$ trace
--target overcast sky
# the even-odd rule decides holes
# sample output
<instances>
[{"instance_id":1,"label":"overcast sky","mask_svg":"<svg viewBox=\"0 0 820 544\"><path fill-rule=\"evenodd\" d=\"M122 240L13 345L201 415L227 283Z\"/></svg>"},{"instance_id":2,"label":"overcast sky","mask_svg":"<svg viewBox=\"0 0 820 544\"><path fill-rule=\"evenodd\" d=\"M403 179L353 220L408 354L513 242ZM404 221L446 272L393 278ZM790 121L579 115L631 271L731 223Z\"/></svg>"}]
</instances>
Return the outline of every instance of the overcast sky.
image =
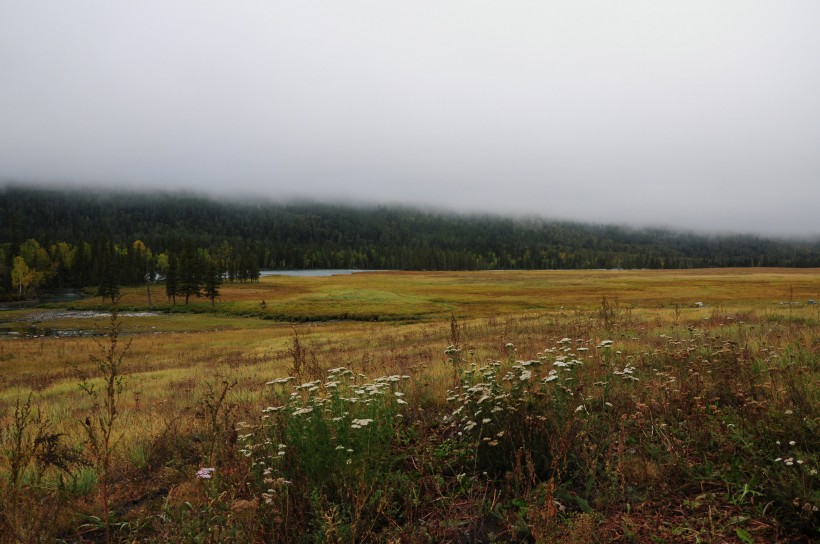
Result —
<instances>
[{"instance_id":1,"label":"overcast sky","mask_svg":"<svg viewBox=\"0 0 820 544\"><path fill-rule=\"evenodd\" d=\"M554 1L476 0L180 1L25 0L0 3L0 181L141 188L180 188L227 194L372 203L426 204L457 210L523 214L597 222L775 234L820 234L820 5L817 0Z\"/></svg>"}]
</instances>

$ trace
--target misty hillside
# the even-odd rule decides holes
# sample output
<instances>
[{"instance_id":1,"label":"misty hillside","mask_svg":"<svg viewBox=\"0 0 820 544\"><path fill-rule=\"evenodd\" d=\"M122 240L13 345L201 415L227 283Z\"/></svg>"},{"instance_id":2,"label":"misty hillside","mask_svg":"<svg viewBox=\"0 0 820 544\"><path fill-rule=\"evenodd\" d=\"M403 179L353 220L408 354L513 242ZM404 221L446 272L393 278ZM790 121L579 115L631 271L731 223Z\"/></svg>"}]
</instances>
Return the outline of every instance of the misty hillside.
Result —
<instances>
[{"instance_id":1,"label":"misty hillside","mask_svg":"<svg viewBox=\"0 0 820 544\"><path fill-rule=\"evenodd\" d=\"M43 248L58 242L99 246L112 242L124 247L139 239L155 252L179 250L185 243L206 250L225 244L247 248L262 269L341 268L424 270L619 268L675 268L763 266L820 267L820 242L769 239L756 236L704 236L653 229L641 229L483 215L459 215L395 207L357 207L323 204L229 203L183 194L97 192L7 187L0 190L0 238L7 262L24 240L35 239Z\"/></svg>"}]
</instances>

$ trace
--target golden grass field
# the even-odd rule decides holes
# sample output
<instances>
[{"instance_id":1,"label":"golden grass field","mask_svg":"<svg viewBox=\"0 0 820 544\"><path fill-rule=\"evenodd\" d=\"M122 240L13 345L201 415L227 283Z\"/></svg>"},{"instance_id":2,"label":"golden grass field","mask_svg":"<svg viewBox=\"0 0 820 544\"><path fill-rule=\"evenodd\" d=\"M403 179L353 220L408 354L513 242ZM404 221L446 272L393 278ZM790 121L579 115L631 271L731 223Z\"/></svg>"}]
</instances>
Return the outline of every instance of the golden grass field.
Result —
<instances>
[{"instance_id":1,"label":"golden grass field","mask_svg":"<svg viewBox=\"0 0 820 544\"><path fill-rule=\"evenodd\" d=\"M797 302L820 297L820 280L817 269L710 269L688 271L502 271L478 272L378 272L326 277L264 277L258 283L223 286L220 304L227 306L226 311L258 313L294 319L312 319L344 314L356 319L374 317L384 319L449 317L452 312L465 317L478 317L525 311L552 311L563 307L586 307L598 305L602 296L619 297L623 304L648 309L669 307L675 304L690 306L699 299L711 305L773 304L788 300L791 293ZM122 298L122 306L145 306L145 296L141 290L129 290ZM88 299L84 305L94 305L99 299ZM267 307L263 312L258 303L266 301ZM155 300L164 301L164 297L155 293ZM208 305L200 299L196 305Z\"/></svg>"},{"instance_id":2,"label":"golden grass field","mask_svg":"<svg viewBox=\"0 0 820 544\"><path fill-rule=\"evenodd\" d=\"M252 420L271 399L265 381L286 376L293 366L293 341L297 336L314 371L343 366L370 376L398 373L414 376L406 394L419 406L443 406L453 373L444 352L452 342L452 318L459 326L465 361L480 364L505 357L505 344L514 343L518 358L532 358L564 336L596 342L609 336L625 354L650 351L664 345L661 333L683 337L696 328L712 330L716 344L722 335L755 350L776 339L784 345L799 345L815 355L819 349L820 305L807 304L808 299L820 301L820 269L718 269L681 271L378 272L329 277L264 277L257 283L223 285L215 307L204 299L192 299L190 305L168 306L162 285L153 286L154 316L122 317L122 342L129 344L123 360L124 380L115 461L122 467L135 463L147 446L172 427L193 430L202 420L202 399L223 381L236 382L225 399L238 420ZM70 444L83 443L82 421L90 409L90 399L77 385L82 376L94 377L91 357L105 347L105 336L56 336L43 333L58 331L104 332L109 325L108 318L84 319L57 317L54 312L108 308L97 296L69 304L0 313L0 327L15 334L0 336L0 413L10 414L16 402L31 392L45 415ZM147 310L145 288L125 288L119 304L123 312ZM816 358L808 380L817 381ZM602 318L602 303L611 313Z\"/></svg>"},{"instance_id":3,"label":"golden grass field","mask_svg":"<svg viewBox=\"0 0 820 544\"><path fill-rule=\"evenodd\" d=\"M820 300L820 271L813 269L720 269L685 271L378 272L326 277L265 277L257 283L223 285L220 300L213 308L207 300L192 298L188 308L178 302L176 308L197 312L165 313L150 317L122 317L123 331L130 344L124 368L128 375L126 403L139 407L141 421L154 410L182 410L201 390L203 383L217 376L239 380L243 396L256 397L268 379L284 376L291 360L287 352L295 330L324 367L351 365L372 372L389 373L400 367L422 364L433 371L445 361L443 353L449 342L451 315L462 322L481 354L489 357L509 340L534 354L548 338L538 338L539 323L572 322L575 315L596 314L604 296L637 322L661 328L674 320L695 321L721 315L790 316L818 321L820 305L806 305L807 299ZM85 408L83 395L77 388L77 371L89 367L89 356L97 352L98 337L8 336L0 338L0 408L7 409L25 390L32 389L51 406L59 406L55 419L75 423ZM78 330L105 332L109 319L48 319L54 308L3 312L3 326L17 331ZM147 311L144 287L124 289L120 307ZM170 310L160 284L153 289L154 309ZM90 297L70 307L106 309L98 297ZM294 320L286 323L263 318L270 316ZM700 300L705 308L693 307Z\"/></svg>"}]
</instances>

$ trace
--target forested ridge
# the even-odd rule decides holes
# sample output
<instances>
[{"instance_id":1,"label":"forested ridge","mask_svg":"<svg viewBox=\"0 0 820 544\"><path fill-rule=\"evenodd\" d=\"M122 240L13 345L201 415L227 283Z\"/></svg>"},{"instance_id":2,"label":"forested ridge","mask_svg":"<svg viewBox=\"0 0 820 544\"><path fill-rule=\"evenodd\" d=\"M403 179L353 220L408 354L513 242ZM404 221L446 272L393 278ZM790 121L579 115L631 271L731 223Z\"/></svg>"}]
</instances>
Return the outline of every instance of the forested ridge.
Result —
<instances>
[{"instance_id":1,"label":"forested ridge","mask_svg":"<svg viewBox=\"0 0 820 544\"><path fill-rule=\"evenodd\" d=\"M644 229L486 215L465 215L386 206L358 207L318 203L228 202L188 194L66 190L11 186L0 189L0 276L4 290L15 291L11 276L15 257L24 257L30 270L50 260L50 269L39 286L98 285L105 274L105 261L117 263L110 266L113 283L132 284L143 282L147 268L164 275L170 257L197 254L203 269L209 262L229 279L247 280L257 277L259 269L341 268L423 270L638 268L679 268L761 266L820 267L820 241L781 240L749 235L709 236L658 229ZM74 251L69 263L59 254ZM38 265L37 248L43 250Z\"/></svg>"}]
</instances>

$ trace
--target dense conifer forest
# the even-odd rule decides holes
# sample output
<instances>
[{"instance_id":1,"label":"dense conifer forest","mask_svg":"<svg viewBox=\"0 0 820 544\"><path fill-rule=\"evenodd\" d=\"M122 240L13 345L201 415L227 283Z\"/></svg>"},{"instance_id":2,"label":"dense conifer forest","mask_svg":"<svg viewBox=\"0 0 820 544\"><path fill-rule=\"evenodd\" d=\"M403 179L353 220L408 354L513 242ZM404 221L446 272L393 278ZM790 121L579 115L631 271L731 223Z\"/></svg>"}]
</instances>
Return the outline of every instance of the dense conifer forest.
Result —
<instances>
[{"instance_id":1,"label":"dense conifer forest","mask_svg":"<svg viewBox=\"0 0 820 544\"><path fill-rule=\"evenodd\" d=\"M99 286L101 297L111 296L119 285L135 285L157 277L169 279L168 297L186 297L224 278L229 281L254 281L262 269L352 268L363 269L430 270L549 269L752 267L765 266L820 267L820 240L786 240L747 235L706 236L660 229L636 229L620 226L583 224L532 218L517 219L495 215L470 215L428 211L405 207L358 207L317 203L225 202L189 194L67 190L11 186L0 189L0 286L3 292L15 294L60 287Z\"/></svg>"}]
</instances>

